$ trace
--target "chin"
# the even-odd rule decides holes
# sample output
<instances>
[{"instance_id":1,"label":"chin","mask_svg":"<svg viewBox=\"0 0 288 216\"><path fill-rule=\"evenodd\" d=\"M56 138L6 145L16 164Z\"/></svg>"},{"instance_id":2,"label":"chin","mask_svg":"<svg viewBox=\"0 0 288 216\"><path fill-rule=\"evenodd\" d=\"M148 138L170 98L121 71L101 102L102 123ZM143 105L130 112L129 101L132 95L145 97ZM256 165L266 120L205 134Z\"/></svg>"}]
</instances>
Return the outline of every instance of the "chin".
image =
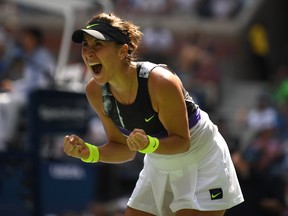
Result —
<instances>
[{"instance_id":1,"label":"chin","mask_svg":"<svg viewBox=\"0 0 288 216\"><path fill-rule=\"evenodd\" d=\"M102 78L96 77L94 76L93 78L95 82L99 85L103 85L107 83L107 80Z\"/></svg>"}]
</instances>

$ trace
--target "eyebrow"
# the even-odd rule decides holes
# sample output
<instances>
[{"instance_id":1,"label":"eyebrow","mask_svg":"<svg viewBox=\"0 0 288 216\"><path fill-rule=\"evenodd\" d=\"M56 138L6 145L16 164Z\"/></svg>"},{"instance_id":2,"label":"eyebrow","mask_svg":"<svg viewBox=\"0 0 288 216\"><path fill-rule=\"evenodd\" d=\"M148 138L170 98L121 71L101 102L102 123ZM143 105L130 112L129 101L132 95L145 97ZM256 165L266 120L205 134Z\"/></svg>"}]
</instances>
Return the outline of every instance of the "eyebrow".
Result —
<instances>
[{"instance_id":1,"label":"eyebrow","mask_svg":"<svg viewBox=\"0 0 288 216\"><path fill-rule=\"evenodd\" d=\"M95 38L92 40L95 42L106 42L106 41ZM87 42L89 40L86 39L84 37L82 42Z\"/></svg>"}]
</instances>

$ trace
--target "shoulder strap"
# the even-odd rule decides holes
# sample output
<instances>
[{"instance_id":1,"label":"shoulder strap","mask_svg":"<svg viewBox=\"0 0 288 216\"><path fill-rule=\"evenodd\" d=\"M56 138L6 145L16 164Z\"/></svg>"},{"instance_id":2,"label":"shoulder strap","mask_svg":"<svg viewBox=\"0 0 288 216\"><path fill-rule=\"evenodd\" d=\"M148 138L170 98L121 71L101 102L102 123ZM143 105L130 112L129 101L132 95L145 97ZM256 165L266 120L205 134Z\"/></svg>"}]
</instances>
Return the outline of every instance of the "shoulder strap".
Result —
<instances>
[{"instance_id":1,"label":"shoulder strap","mask_svg":"<svg viewBox=\"0 0 288 216\"><path fill-rule=\"evenodd\" d=\"M137 67L139 71L139 76L144 78L148 78L150 72L156 67L162 67L168 70L174 74L176 74L168 65L164 64L157 64L153 63L146 61L148 62L138 62Z\"/></svg>"},{"instance_id":2,"label":"shoulder strap","mask_svg":"<svg viewBox=\"0 0 288 216\"><path fill-rule=\"evenodd\" d=\"M148 78L150 72L156 67L160 66L160 65L149 62L138 62L138 65L137 65L139 68L139 77L146 78Z\"/></svg>"}]
</instances>

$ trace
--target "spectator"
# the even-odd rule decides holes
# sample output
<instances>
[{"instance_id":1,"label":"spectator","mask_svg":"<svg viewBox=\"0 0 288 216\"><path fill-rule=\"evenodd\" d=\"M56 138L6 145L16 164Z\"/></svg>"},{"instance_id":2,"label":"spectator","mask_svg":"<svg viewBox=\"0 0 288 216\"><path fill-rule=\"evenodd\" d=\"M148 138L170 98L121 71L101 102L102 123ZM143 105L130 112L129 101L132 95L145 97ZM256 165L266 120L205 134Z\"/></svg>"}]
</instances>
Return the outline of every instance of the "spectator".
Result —
<instances>
[{"instance_id":1,"label":"spectator","mask_svg":"<svg viewBox=\"0 0 288 216\"><path fill-rule=\"evenodd\" d=\"M237 171L242 190L246 199L244 203L227 212L227 216L243 216L241 215L252 216L258 215L265 216L280 216L284 212L285 206L285 184L284 173L279 171L279 167L281 167L284 161L284 156L280 142L274 132L274 127L270 128L264 128L258 131L257 135L242 154L238 152L234 153L232 157Z\"/></svg>"},{"instance_id":2,"label":"spectator","mask_svg":"<svg viewBox=\"0 0 288 216\"><path fill-rule=\"evenodd\" d=\"M35 89L48 87L51 83L53 74L55 67L54 59L48 50L44 46L42 32L38 28L32 27L26 27L21 31L20 40L23 50L23 60L24 64L23 69L23 78L13 81L8 79L4 80L0 83L0 86L5 93L1 93L0 98L0 149L5 150L7 143L12 142L16 132L16 127L20 116L20 112L27 103L27 97L30 92Z\"/></svg>"},{"instance_id":3,"label":"spectator","mask_svg":"<svg viewBox=\"0 0 288 216\"><path fill-rule=\"evenodd\" d=\"M220 94L219 84L221 76L220 72L217 66L215 58L215 54L211 48L211 43L205 36L201 34L196 34L192 41L191 39L184 41L180 47L178 56L179 56L178 66L181 77L184 85L189 91L195 97L197 101L206 111L213 112L213 110L219 102Z\"/></svg>"},{"instance_id":4,"label":"spectator","mask_svg":"<svg viewBox=\"0 0 288 216\"><path fill-rule=\"evenodd\" d=\"M247 120L247 124L248 128L252 130L257 131L261 129L270 128L277 125L277 111L270 103L270 95L266 93L261 93L256 100L256 106L249 111L248 113Z\"/></svg>"},{"instance_id":5,"label":"spectator","mask_svg":"<svg viewBox=\"0 0 288 216\"><path fill-rule=\"evenodd\" d=\"M276 103L278 104L285 103L288 99L288 66L286 65L281 65L276 71L272 81L273 89L273 97Z\"/></svg>"},{"instance_id":6,"label":"spectator","mask_svg":"<svg viewBox=\"0 0 288 216\"><path fill-rule=\"evenodd\" d=\"M16 43L16 41L12 34L5 28L0 28L0 81L6 77L9 76L10 71L14 70L17 67L21 65L16 63L20 63L19 59L20 53L21 53L19 48ZM15 73L10 77L13 79L17 77L18 75L19 74Z\"/></svg>"},{"instance_id":7,"label":"spectator","mask_svg":"<svg viewBox=\"0 0 288 216\"><path fill-rule=\"evenodd\" d=\"M278 120L279 124L279 136L283 141L287 141L288 143L288 98L287 100L282 102L283 103L278 104L278 110L279 116Z\"/></svg>"},{"instance_id":8,"label":"spectator","mask_svg":"<svg viewBox=\"0 0 288 216\"><path fill-rule=\"evenodd\" d=\"M207 111L211 111L212 112L219 102L220 96L220 91L219 87L220 79L220 72L216 64L216 62L214 56L210 53L205 53L202 57L201 61L200 61L196 71L195 70L194 78L192 84L195 87L199 89L204 93L205 99L205 106Z\"/></svg>"},{"instance_id":9,"label":"spectator","mask_svg":"<svg viewBox=\"0 0 288 216\"><path fill-rule=\"evenodd\" d=\"M137 12L138 13L143 13L145 14L150 13L160 13L165 14L167 11L169 7L169 2L168 2L165 0L148 0L144 1L140 0L134 0L132 1L133 6L133 10Z\"/></svg>"},{"instance_id":10,"label":"spectator","mask_svg":"<svg viewBox=\"0 0 288 216\"><path fill-rule=\"evenodd\" d=\"M142 57L145 59L157 62L157 63L161 63L169 61L170 57L173 52L174 46L174 37L172 33L169 29L158 26L153 26L155 27L148 27L144 29L143 33L142 44L143 42L142 49Z\"/></svg>"},{"instance_id":11,"label":"spectator","mask_svg":"<svg viewBox=\"0 0 288 216\"><path fill-rule=\"evenodd\" d=\"M5 44L5 36L2 30L0 28L0 77L2 77L5 72L7 65L7 61L5 61L5 53L6 49Z\"/></svg>"},{"instance_id":12,"label":"spectator","mask_svg":"<svg viewBox=\"0 0 288 216\"><path fill-rule=\"evenodd\" d=\"M224 20L232 17L237 14L241 7L241 1L237 0L212 0L210 4L211 4L211 10L214 18Z\"/></svg>"},{"instance_id":13,"label":"spectator","mask_svg":"<svg viewBox=\"0 0 288 216\"><path fill-rule=\"evenodd\" d=\"M269 34L267 26L263 23L259 22L255 22L257 23L254 23L249 27L247 35L248 39L249 59L253 72L251 75L252 77L253 78L265 81L269 80L271 77L271 71L269 60L270 51Z\"/></svg>"},{"instance_id":14,"label":"spectator","mask_svg":"<svg viewBox=\"0 0 288 216\"><path fill-rule=\"evenodd\" d=\"M226 20L237 15L242 8L244 3L242 0L202 0L197 2L197 12L200 17L205 18L210 18L215 19Z\"/></svg>"},{"instance_id":15,"label":"spectator","mask_svg":"<svg viewBox=\"0 0 288 216\"><path fill-rule=\"evenodd\" d=\"M183 16L183 12L185 14L192 14L194 13L196 4L198 0L174 0L173 3L174 1L173 9L174 7L173 12L176 12L178 14L182 14Z\"/></svg>"},{"instance_id":16,"label":"spectator","mask_svg":"<svg viewBox=\"0 0 288 216\"><path fill-rule=\"evenodd\" d=\"M129 14L133 13L133 12L131 4L131 0L114 0L115 7L114 10L118 12L116 13L125 14Z\"/></svg>"},{"instance_id":17,"label":"spectator","mask_svg":"<svg viewBox=\"0 0 288 216\"><path fill-rule=\"evenodd\" d=\"M245 124L246 124L242 134L240 142L241 142L241 148L244 149L259 131L266 129L273 128L276 130L278 127L278 114L277 109L270 104L270 95L267 93L260 93L257 97L255 106L251 108L251 109L247 111Z\"/></svg>"}]
</instances>

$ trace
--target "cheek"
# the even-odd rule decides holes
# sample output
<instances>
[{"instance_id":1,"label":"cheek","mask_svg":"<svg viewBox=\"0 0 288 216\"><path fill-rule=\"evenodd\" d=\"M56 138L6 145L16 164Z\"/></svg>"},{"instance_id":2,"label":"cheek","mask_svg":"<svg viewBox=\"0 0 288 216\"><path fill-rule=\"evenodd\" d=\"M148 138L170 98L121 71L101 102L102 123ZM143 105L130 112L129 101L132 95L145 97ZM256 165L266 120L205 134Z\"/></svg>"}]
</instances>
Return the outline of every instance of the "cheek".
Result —
<instances>
[{"instance_id":1,"label":"cheek","mask_svg":"<svg viewBox=\"0 0 288 216\"><path fill-rule=\"evenodd\" d=\"M85 61L85 55L86 51L83 47L81 50L81 55L83 60Z\"/></svg>"},{"instance_id":2,"label":"cheek","mask_svg":"<svg viewBox=\"0 0 288 216\"><path fill-rule=\"evenodd\" d=\"M84 62L88 67L86 60L85 50L84 52L82 49L81 55Z\"/></svg>"}]
</instances>

